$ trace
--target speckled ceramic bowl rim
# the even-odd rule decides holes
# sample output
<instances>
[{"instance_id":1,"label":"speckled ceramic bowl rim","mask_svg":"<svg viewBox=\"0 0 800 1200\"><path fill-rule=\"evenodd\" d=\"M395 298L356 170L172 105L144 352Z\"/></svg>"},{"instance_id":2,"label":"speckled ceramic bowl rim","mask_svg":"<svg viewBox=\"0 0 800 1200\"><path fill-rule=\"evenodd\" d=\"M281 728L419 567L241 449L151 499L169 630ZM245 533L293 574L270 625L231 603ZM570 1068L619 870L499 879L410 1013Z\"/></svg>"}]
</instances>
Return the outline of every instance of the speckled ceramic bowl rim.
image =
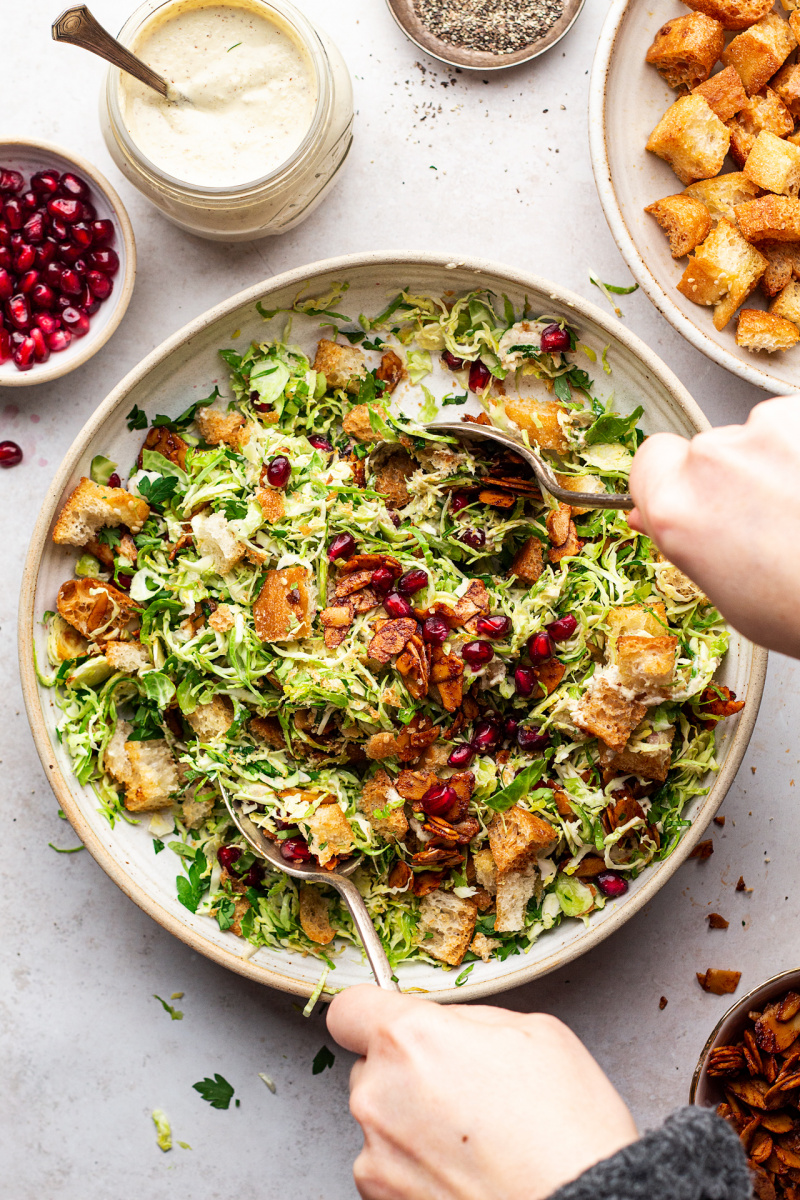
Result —
<instances>
[{"instance_id":1,"label":"speckled ceramic bowl rim","mask_svg":"<svg viewBox=\"0 0 800 1200\"><path fill-rule=\"evenodd\" d=\"M117 329L129 305L136 277L136 246L132 224L121 198L106 177L88 160L70 150L51 142L29 139L0 138L0 161L7 147L12 151L16 148L55 155L73 164L77 171L91 181L95 188L103 193L114 213L114 217L125 246L125 272L121 279L115 279L113 313L106 325L93 336L92 331L82 341L79 353L66 358L61 355L55 355L29 372L19 372L14 376L2 380L0 388L32 386L51 382L70 373L87 362L103 347Z\"/></svg>"},{"instance_id":2,"label":"speckled ceramic bowl rim","mask_svg":"<svg viewBox=\"0 0 800 1200\"><path fill-rule=\"evenodd\" d=\"M23 694L36 748L48 779L61 806L79 837L112 880L146 913L191 948L232 971L296 995L310 996L312 986L215 946L185 926L129 876L93 833L71 792L70 785L55 759L44 718L31 652L34 638L35 594L41 558L58 505L87 444L114 410L125 404L129 393L155 366L219 318L278 289L309 284L318 275L329 271L346 278L349 271L364 267L402 268L413 272L414 267L465 268L478 276L495 273L519 288L544 292L604 329L610 338L626 346L664 386L674 404L698 430L709 428L709 422L678 379L644 343L621 324L584 299L544 279L485 260L402 251L344 256L297 268L243 290L190 322L145 357L111 392L90 417L64 457L57 474L49 488L33 532L22 579L18 643ZM702 818L687 831L675 851L630 898L608 918L575 943L503 977L429 993L438 1002L464 1001L492 995L524 984L561 967L597 946L643 908L686 860L730 788L746 750L756 720L766 675L767 652L752 646L746 706L731 737L729 752L703 804Z\"/></svg>"},{"instance_id":3,"label":"speckled ceramic bowl rim","mask_svg":"<svg viewBox=\"0 0 800 1200\"><path fill-rule=\"evenodd\" d=\"M639 250L623 215L611 170L607 141L606 107L608 79L619 33L626 19L635 16L638 0L612 0L596 49L591 73L589 99L589 136L591 161L598 193L607 222L619 249L632 274L658 310L687 341L707 357L735 375L764 390L783 395L792 390L785 383L759 367L755 358L752 363L742 361L725 349L683 313L653 275Z\"/></svg>"}]
</instances>

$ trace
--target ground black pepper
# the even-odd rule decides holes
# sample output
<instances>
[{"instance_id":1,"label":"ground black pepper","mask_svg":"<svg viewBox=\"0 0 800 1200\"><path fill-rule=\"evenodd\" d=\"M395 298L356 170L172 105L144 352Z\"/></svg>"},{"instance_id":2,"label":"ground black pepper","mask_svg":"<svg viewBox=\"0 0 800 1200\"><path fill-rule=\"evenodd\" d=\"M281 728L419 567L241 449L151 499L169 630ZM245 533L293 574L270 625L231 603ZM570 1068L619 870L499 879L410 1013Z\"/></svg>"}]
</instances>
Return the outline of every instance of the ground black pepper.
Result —
<instances>
[{"instance_id":1,"label":"ground black pepper","mask_svg":"<svg viewBox=\"0 0 800 1200\"><path fill-rule=\"evenodd\" d=\"M545 35L563 14L563 0L414 0L414 9L421 22L439 39L459 48L501 54L512 53L526 48Z\"/></svg>"}]
</instances>

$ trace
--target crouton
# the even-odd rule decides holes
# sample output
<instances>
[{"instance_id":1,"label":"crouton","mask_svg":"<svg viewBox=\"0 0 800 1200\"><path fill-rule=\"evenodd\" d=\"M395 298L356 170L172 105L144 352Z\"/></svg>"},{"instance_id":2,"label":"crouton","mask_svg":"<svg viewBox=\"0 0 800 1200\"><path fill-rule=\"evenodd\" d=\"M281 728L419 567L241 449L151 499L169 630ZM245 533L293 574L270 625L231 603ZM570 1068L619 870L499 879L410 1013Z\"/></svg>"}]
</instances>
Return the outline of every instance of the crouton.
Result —
<instances>
[{"instance_id":1,"label":"crouton","mask_svg":"<svg viewBox=\"0 0 800 1200\"><path fill-rule=\"evenodd\" d=\"M672 636L654 636L646 635L621 635L615 643L615 657L622 685L626 688L639 692L667 687L673 682L677 649L680 639Z\"/></svg>"},{"instance_id":2,"label":"crouton","mask_svg":"<svg viewBox=\"0 0 800 1200\"><path fill-rule=\"evenodd\" d=\"M150 428L137 458L137 466L142 470L144 450L149 450L160 454L169 461L185 470L188 444L178 433L165 426L155 426Z\"/></svg>"},{"instance_id":3,"label":"crouton","mask_svg":"<svg viewBox=\"0 0 800 1200\"><path fill-rule=\"evenodd\" d=\"M771 87L789 111L795 117L800 116L800 65L795 63L787 62L771 80Z\"/></svg>"},{"instance_id":4,"label":"crouton","mask_svg":"<svg viewBox=\"0 0 800 1200\"><path fill-rule=\"evenodd\" d=\"M386 384L385 394L392 394L400 382L408 375L402 359L392 350L390 349L384 352L379 366L376 371L376 379Z\"/></svg>"},{"instance_id":5,"label":"crouton","mask_svg":"<svg viewBox=\"0 0 800 1200\"><path fill-rule=\"evenodd\" d=\"M796 196L800 187L800 148L780 138L768 131L762 131L757 138L743 168L744 175L757 186L769 192Z\"/></svg>"},{"instance_id":6,"label":"crouton","mask_svg":"<svg viewBox=\"0 0 800 1200\"><path fill-rule=\"evenodd\" d=\"M396 756L398 751L397 734L390 732L382 732L369 737L365 745L365 751L368 758L374 761L381 761Z\"/></svg>"},{"instance_id":7,"label":"crouton","mask_svg":"<svg viewBox=\"0 0 800 1200\"><path fill-rule=\"evenodd\" d=\"M771 87L767 86L751 97L734 118L728 121L731 138L730 152L738 166L743 167L759 134L765 130L781 138L792 133L794 126L794 118L782 100Z\"/></svg>"},{"instance_id":8,"label":"crouton","mask_svg":"<svg viewBox=\"0 0 800 1200\"><path fill-rule=\"evenodd\" d=\"M527 586L531 586L537 582L544 570L542 544L538 538L532 536L526 540L513 559L509 572Z\"/></svg>"},{"instance_id":9,"label":"crouton","mask_svg":"<svg viewBox=\"0 0 800 1200\"><path fill-rule=\"evenodd\" d=\"M489 842L492 855L498 871L498 880L505 872L522 869L558 837L552 825L542 817L529 812L517 804L504 813L495 815L488 828Z\"/></svg>"},{"instance_id":10,"label":"crouton","mask_svg":"<svg viewBox=\"0 0 800 1200\"><path fill-rule=\"evenodd\" d=\"M245 555L245 547L234 535L224 513L203 511L192 517L191 524L196 547L200 555L211 557L214 571L221 576L228 574Z\"/></svg>"},{"instance_id":11,"label":"crouton","mask_svg":"<svg viewBox=\"0 0 800 1200\"><path fill-rule=\"evenodd\" d=\"M320 805L313 815L303 818L303 822L309 829L309 846L311 851L317 858L320 866L325 866L332 861L349 856L354 848L353 832L348 820L337 803Z\"/></svg>"},{"instance_id":12,"label":"crouton","mask_svg":"<svg viewBox=\"0 0 800 1200\"><path fill-rule=\"evenodd\" d=\"M658 601L649 605L639 604L613 607L609 611L606 620L609 632L607 646L607 659L614 662L613 646L619 636L643 633L656 637L663 635L667 630L666 610L663 602Z\"/></svg>"},{"instance_id":13,"label":"crouton","mask_svg":"<svg viewBox=\"0 0 800 1200\"><path fill-rule=\"evenodd\" d=\"M783 291L794 279L800 279L800 244L773 242L761 242L758 249L767 259L768 265L760 283L765 296L772 297Z\"/></svg>"},{"instance_id":14,"label":"crouton","mask_svg":"<svg viewBox=\"0 0 800 1200\"><path fill-rule=\"evenodd\" d=\"M704 97L714 113L724 122L730 121L747 102L747 96L737 71L732 65L713 75L693 90Z\"/></svg>"},{"instance_id":15,"label":"crouton","mask_svg":"<svg viewBox=\"0 0 800 1200\"><path fill-rule=\"evenodd\" d=\"M122 719L118 719L114 733L107 743L102 755L102 770L121 783L127 783L131 777L131 765L128 758L125 747L133 728L132 724Z\"/></svg>"},{"instance_id":16,"label":"crouton","mask_svg":"<svg viewBox=\"0 0 800 1200\"><path fill-rule=\"evenodd\" d=\"M714 306L713 324L719 331L725 327L735 311L755 288L767 265L767 260L726 220L722 219L695 252L677 286L680 292L695 303ZM762 202L757 200L736 207L737 218L744 209Z\"/></svg>"},{"instance_id":17,"label":"crouton","mask_svg":"<svg viewBox=\"0 0 800 1200\"><path fill-rule=\"evenodd\" d=\"M720 23L726 31L740 31L746 29L760 20L773 8L773 0L681 0L684 4L692 10L706 14Z\"/></svg>"},{"instance_id":18,"label":"crouton","mask_svg":"<svg viewBox=\"0 0 800 1200\"><path fill-rule=\"evenodd\" d=\"M388 775L383 771L379 771L374 777L365 783L358 801L359 809L366 817L373 829L387 840L401 841L408 831L408 822L401 806L391 809L386 816L375 816L376 812L385 810L391 799L397 800L398 796Z\"/></svg>"},{"instance_id":19,"label":"crouton","mask_svg":"<svg viewBox=\"0 0 800 1200\"><path fill-rule=\"evenodd\" d=\"M754 309L743 309L739 312L736 335L736 344L752 351L764 351L770 353L785 351L795 345L800 339L800 329L789 320L779 315Z\"/></svg>"},{"instance_id":20,"label":"crouton","mask_svg":"<svg viewBox=\"0 0 800 1200\"><path fill-rule=\"evenodd\" d=\"M200 828L211 814L214 808L215 800L211 797L203 800L198 800L191 798L184 801L181 806L182 820L186 827L192 829Z\"/></svg>"},{"instance_id":21,"label":"crouton","mask_svg":"<svg viewBox=\"0 0 800 1200\"><path fill-rule=\"evenodd\" d=\"M82 547L104 527L126 525L134 535L140 531L150 512L150 507L145 501L122 488L112 488L94 483L91 479L83 477L67 499L60 513L52 534L53 541L58 544Z\"/></svg>"},{"instance_id":22,"label":"crouton","mask_svg":"<svg viewBox=\"0 0 800 1200\"><path fill-rule=\"evenodd\" d=\"M221 604L207 617L207 623L212 630L219 633L224 633L235 627L235 614L228 604Z\"/></svg>"},{"instance_id":23,"label":"crouton","mask_svg":"<svg viewBox=\"0 0 800 1200\"><path fill-rule=\"evenodd\" d=\"M687 254L705 239L711 228L712 224L710 213L702 202L684 194L680 194L666 197L645 207L644 211L652 215L668 236L672 257L677 259Z\"/></svg>"},{"instance_id":24,"label":"crouton","mask_svg":"<svg viewBox=\"0 0 800 1200\"><path fill-rule=\"evenodd\" d=\"M606 495L606 488L604 482L600 476L594 475L569 475L556 473L556 478L561 487L572 492L585 493L591 495ZM572 516L584 515L594 510L591 505L585 506L570 505Z\"/></svg>"},{"instance_id":25,"label":"crouton","mask_svg":"<svg viewBox=\"0 0 800 1200\"><path fill-rule=\"evenodd\" d=\"M506 397L504 408L507 418L522 430L528 432L531 439L542 449L565 453L569 445L560 419L568 416L567 411L559 404L553 401L543 401L531 396L518 396Z\"/></svg>"},{"instance_id":26,"label":"crouton","mask_svg":"<svg viewBox=\"0 0 800 1200\"><path fill-rule=\"evenodd\" d=\"M496 932L515 932L525 928L527 904L534 893L537 877L537 867L532 863L522 868L505 872L498 877L495 926Z\"/></svg>"},{"instance_id":27,"label":"crouton","mask_svg":"<svg viewBox=\"0 0 800 1200\"><path fill-rule=\"evenodd\" d=\"M109 639L125 629L139 608L130 597L112 584L96 579L85 578L78 580L68 580L60 587L57 598L57 610L61 617L86 638L97 640Z\"/></svg>"},{"instance_id":28,"label":"crouton","mask_svg":"<svg viewBox=\"0 0 800 1200\"><path fill-rule=\"evenodd\" d=\"M497 866L489 848L484 848L473 853L473 861L476 873L476 879L480 887L492 895L496 894L497 888Z\"/></svg>"},{"instance_id":29,"label":"crouton","mask_svg":"<svg viewBox=\"0 0 800 1200\"><path fill-rule=\"evenodd\" d=\"M734 38L720 56L724 66L735 66L749 95L759 92L779 69L798 44L787 22L774 12L767 15Z\"/></svg>"},{"instance_id":30,"label":"crouton","mask_svg":"<svg viewBox=\"0 0 800 1200\"><path fill-rule=\"evenodd\" d=\"M713 179L699 181L686 188L684 194L688 197L698 200L705 206L714 224L723 218L735 225L735 205L756 197L759 189L748 180L742 172L733 172L720 175Z\"/></svg>"},{"instance_id":31,"label":"crouton","mask_svg":"<svg viewBox=\"0 0 800 1200\"><path fill-rule=\"evenodd\" d=\"M363 352L356 346L340 344L324 338L319 341L313 366L314 370L324 375L329 388L340 388L352 393L358 393L360 382L367 376L367 369Z\"/></svg>"},{"instance_id":32,"label":"crouton","mask_svg":"<svg viewBox=\"0 0 800 1200\"><path fill-rule=\"evenodd\" d=\"M230 412L224 412L218 409L210 407L203 407L198 410L194 418L196 426L204 442L210 445L214 446L224 443L236 449L248 440L245 434L245 420L241 414Z\"/></svg>"},{"instance_id":33,"label":"crouton","mask_svg":"<svg viewBox=\"0 0 800 1200\"><path fill-rule=\"evenodd\" d=\"M417 469L417 464L403 447L392 447L391 452L386 454L374 470L373 488L384 497L389 508L400 509L406 506L410 500L407 482Z\"/></svg>"},{"instance_id":34,"label":"crouton","mask_svg":"<svg viewBox=\"0 0 800 1200\"><path fill-rule=\"evenodd\" d=\"M354 406L344 417L342 424L344 432L359 441L366 443L378 442L382 440L383 434L373 429L370 420L370 407L364 404ZM375 409L384 420L386 415L384 410Z\"/></svg>"},{"instance_id":35,"label":"crouton","mask_svg":"<svg viewBox=\"0 0 800 1200\"><path fill-rule=\"evenodd\" d=\"M210 702L198 705L194 712L186 714L186 721L197 735L199 742L206 743L225 737L234 719L234 707L229 697L217 693Z\"/></svg>"},{"instance_id":36,"label":"crouton","mask_svg":"<svg viewBox=\"0 0 800 1200\"><path fill-rule=\"evenodd\" d=\"M658 31L646 54L646 61L655 67L671 88L684 87L693 88L707 80L713 68L723 51L725 42L723 29L719 22L699 11L667 21Z\"/></svg>"},{"instance_id":37,"label":"crouton","mask_svg":"<svg viewBox=\"0 0 800 1200\"><path fill-rule=\"evenodd\" d=\"M800 283L793 279L774 299L769 308L769 314L800 326Z\"/></svg>"},{"instance_id":38,"label":"crouton","mask_svg":"<svg viewBox=\"0 0 800 1200\"><path fill-rule=\"evenodd\" d=\"M482 580L473 580L463 594L457 600L454 617L455 623L462 626L474 617L480 615L488 615L490 611L492 600Z\"/></svg>"},{"instance_id":39,"label":"crouton","mask_svg":"<svg viewBox=\"0 0 800 1200\"><path fill-rule=\"evenodd\" d=\"M736 218L742 235L750 242L770 241L800 241L800 201L793 197L767 195L737 205L735 209Z\"/></svg>"},{"instance_id":40,"label":"crouton","mask_svg":"<svg viewBox=\"0 0 800 1200\"><path fill-rule=\"evenodd\" d=\"M482 933L478 933L474 937L469 947L470 951L480 958L485 962L489 962L495 949L502 945L501 939L490 938Z\"/></svg>"},{"instance_id":41,"label":"crouton","mask_svg":"<svg viewBox=\"0 0 800 1200\"><path fill-rule=\"evenodd\" d=\"M619 751L623 750L631 734L646 713L646 705L625 699L602 675L594 679L589 689L583 696L574 710L573 719L577 727L597 738L613 749Z\"/></svg>"},{"instance_id":42,"label":"crouton","mask_svg":"<svg viewBox=\"0 0 800 1200\"><path fill-rule=\"evenodd\" d=\"M273 488L259 488L256 492L256 499L261 509L265 521L273 524L285 517L285 501L283 492Z\"/></svg>"},{"instance_id":43,"label":"crouton","mask_svg":"<svg viewBox=\"0 0 800 1200\"><path fill-rule=\"evenodd\" d=\"M477 905L473 899L461 899L452 893L438 890L427 895L420 901L418 943L423 952L452 966L460 965L473 937L477 918Z\"/></svg>"},{"instance_id":44,"label":"crouton","mask_svg":"<svg viewBox=\"0 0 800 1200\"><path fill-rule=\"evenodd\" d=\"M248 724L248 729L253 736L275 749L286 749L286 741L283 729L278 718L272 717L253 717Z\"/></svg>"},{"instance_id":45,"label":"crouton","mask_svg":"<svg viewBox=\"0 0 800 1200\"><path fill-rule=\"evenodd\" d=\"M684 184L715 176L721 169L730 144L730 131L712 110L703 96L693 94L679 98L666 112L651 134L645 148L665 160Z\"/></svg>"},{"instance_id":46,"label":"crouton","mask_svg":"<svg viewBox=\"0 0 800 1200\"><path fill-rule=\"evenodd\" d=\"M141 669L152 665L151 655L148 649L137 642L124 642L113 640L106 644L103 652L109 664L115 672L120 672L127 675L137 674Z\"/></svg>"},{"instance_id":47,"label":"crouton","mask_svg":"<svg viewBox=\"0 0 800 1200\"><path fill-rule=\"evenodd\" d=\"M103 760L104 769L125 787L125 806L129 811L138 812L155 811L172 805L171 795L179 787L179 776L177 766L166 741L162 739L143 741L126 741L132 729L128 722L120 721L105 750Z\"/></svg>"},{"instance_id":48,"label":"crouton","mask_svg":"<svg viewBox=\"0 0 800 1200\"><path fill-rule=\"evenodd\" d=\"M310 573L307 567L295 566L289 568L269 570L253 607L256 634L261 641L299 640L309 635L311 626L310 601L308 586Z\"/></svg>"},{"instance_id":49,"label":"crouton","mask_svg":"<svg viewBox=\"0 0 800 1200\"><path fill-rule=\"evenodd\" d=\"M320 945L327 945L335 938L336 932L329 922L329 899L322 894L318 887L311 885L301 885L299 889L299 918L302 929L310 940Z\"/></svg>"},{"instance_id":50,"label":"crouton","mask_svg":"<svg viewBox=\"0 0 800 1200\"><path fill-rule=\"evenodd\" d=\"M666 729L649 735L639 750L625 749L617 753L605 746L601 748L598 757L601 766L612 770L619 775L634 774L641 778L659 782L665 782L671 763L671 750L676 728L672 726Z\"/></svg>"}]
</instances>

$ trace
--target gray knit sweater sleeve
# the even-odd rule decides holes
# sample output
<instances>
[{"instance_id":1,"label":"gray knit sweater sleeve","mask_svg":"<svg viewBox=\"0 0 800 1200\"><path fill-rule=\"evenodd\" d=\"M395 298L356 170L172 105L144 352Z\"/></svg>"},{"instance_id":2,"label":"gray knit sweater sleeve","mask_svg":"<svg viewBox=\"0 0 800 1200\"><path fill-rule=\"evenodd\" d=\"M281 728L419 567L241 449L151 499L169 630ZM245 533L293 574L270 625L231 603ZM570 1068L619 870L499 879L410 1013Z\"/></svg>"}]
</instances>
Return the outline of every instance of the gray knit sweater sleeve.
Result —
<instances>
[{"instance_id":1,"label":"gray knit sweater sleeve","mask_svg":"<svg viewBox=\"0 0 800 1200\"><path fill-rule=\"evenodd\" d=\"M550 1200L749 1200L753 1191L744 1152L734 1130L712 1111L689 1106L677 1111L660 1127L606 1160L602 1161L556 1192Z\"/></svg>"}]
</instances>

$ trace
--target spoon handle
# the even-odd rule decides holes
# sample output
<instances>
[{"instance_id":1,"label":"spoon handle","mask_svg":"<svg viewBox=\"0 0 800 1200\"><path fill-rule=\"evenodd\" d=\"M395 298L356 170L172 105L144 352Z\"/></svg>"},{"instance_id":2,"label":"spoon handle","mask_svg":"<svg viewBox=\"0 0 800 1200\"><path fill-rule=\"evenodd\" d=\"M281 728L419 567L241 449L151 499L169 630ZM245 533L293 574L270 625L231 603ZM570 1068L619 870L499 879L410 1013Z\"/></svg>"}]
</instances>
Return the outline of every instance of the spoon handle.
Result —
<instances>
[{"instance_id":1,"label":"spoon handle","mask_svg":"<svg viewBox=\"0 0 800 1200\"><path fill-rule=\"evenodd\" d=\"M54 40L75 45L96 54L112 64L130 74L157 91L166 98L170 98L170 88L167 82L108 33L97 21L84 4L64 11L52 25L52 35Z\"/></svg>"},{"instance_id":2,"label":"spoon handle","mask_svg":"<svg viewBox=\"0 0 800 1200\"><path fill-rule=\"evenodd\" d=\"M333 874L327 882L339 892L352 917L378 986L383 989L393 991L400 991L399 985L392 977L393 971L360 892L352 880L345 876Z\"/></svg>"}]
</instances>

